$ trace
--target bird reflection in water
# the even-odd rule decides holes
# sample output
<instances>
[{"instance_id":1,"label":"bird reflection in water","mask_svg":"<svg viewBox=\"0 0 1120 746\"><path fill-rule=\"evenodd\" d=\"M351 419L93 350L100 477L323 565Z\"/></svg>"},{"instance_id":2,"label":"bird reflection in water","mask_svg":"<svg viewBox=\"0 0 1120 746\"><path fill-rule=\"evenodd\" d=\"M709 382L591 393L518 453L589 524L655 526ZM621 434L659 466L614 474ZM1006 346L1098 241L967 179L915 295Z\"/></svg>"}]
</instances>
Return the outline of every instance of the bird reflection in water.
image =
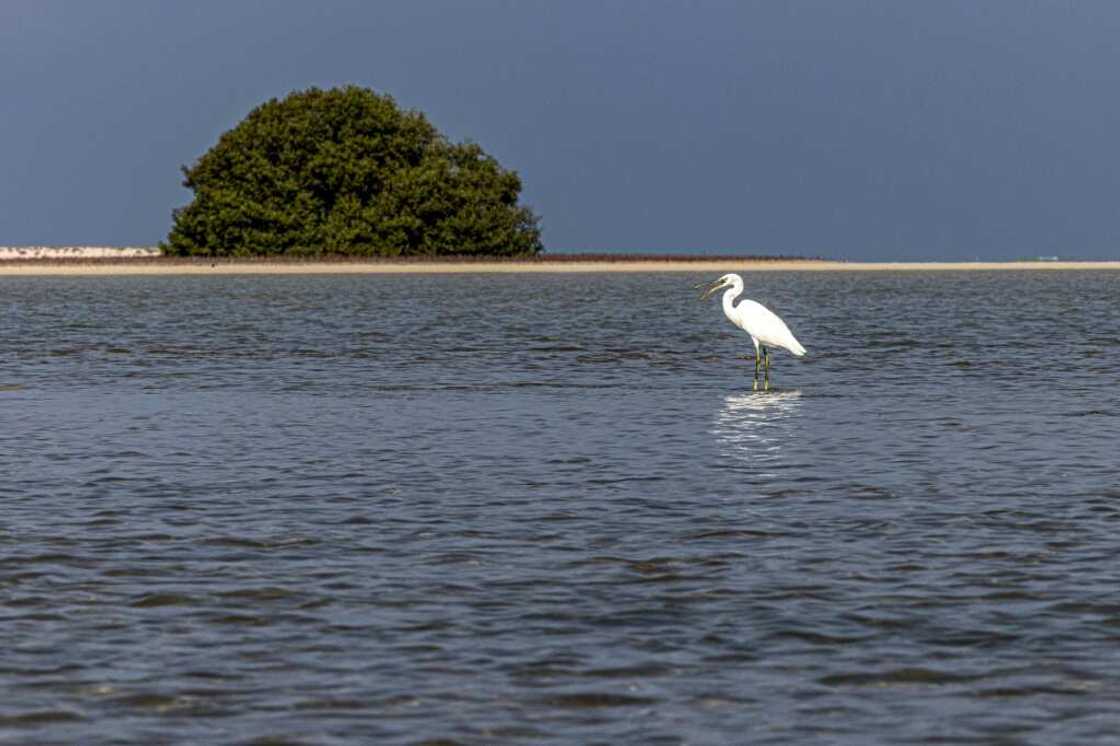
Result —
<instances>
[{"instance_id":1,"label":"bird reflection in water","mask_svg":"<svg viewBox=\"0 0 1120 746\"><path fill-rule=\"evenodd\" d=\"M763 471L778 460L795 427L802 401L800 390L753 392L729 395L724 400L723 406L716 415L712 433L716 438L722 456L746 462Z\"/></svg>"}]
</instances>

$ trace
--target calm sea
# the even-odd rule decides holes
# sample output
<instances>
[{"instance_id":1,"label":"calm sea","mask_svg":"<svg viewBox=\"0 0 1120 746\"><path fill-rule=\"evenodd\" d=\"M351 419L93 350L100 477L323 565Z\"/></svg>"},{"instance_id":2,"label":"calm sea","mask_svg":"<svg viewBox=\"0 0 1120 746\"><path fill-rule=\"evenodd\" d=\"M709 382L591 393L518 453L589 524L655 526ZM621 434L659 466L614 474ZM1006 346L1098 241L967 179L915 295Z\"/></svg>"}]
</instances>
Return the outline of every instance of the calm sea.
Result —
<instances>
[{"instance_id":1,"label":"calm sea","mask_svg":"<svg viewBox=\"0 0 1120 746\"><path fill-rule=\"evenodd\" d=\"M751 392L750 341L690 287L708 276L663 274L269 277L0 278L0 743L471 744L1117 744L1120 723L1120 272L764 273L746 276L749 295L780 313L810 352L804 360L775 355L772 392Z\"/></svg>"}]
</instances>

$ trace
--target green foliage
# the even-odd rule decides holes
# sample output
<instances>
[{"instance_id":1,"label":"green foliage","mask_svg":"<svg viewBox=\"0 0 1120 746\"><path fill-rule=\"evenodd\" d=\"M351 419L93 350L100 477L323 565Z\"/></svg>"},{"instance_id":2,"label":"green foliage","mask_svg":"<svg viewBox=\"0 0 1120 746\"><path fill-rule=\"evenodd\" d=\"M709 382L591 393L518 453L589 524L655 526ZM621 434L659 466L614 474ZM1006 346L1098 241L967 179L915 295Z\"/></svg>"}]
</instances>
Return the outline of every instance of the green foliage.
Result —
<instances>
[{"instance_id":1,"label":"green foliage","mask_svg":"<svg viewBox=\"0 0 1120 746\"><path fill-rule=\"evenodd\" d=\"M437 255L524 256L542 251L537 216L517 202L522 183L515 172L503 169L475 143L451 144L418 112L401 110L390 97L352 86L343 88L297 92L280 101L273 99L255 109L191 167L184 169L184 185L196 193L192 203L174 212L174 224L163 249L177 255L238 256L281 255L433 256Z\"/></svg>"}]
</instances>

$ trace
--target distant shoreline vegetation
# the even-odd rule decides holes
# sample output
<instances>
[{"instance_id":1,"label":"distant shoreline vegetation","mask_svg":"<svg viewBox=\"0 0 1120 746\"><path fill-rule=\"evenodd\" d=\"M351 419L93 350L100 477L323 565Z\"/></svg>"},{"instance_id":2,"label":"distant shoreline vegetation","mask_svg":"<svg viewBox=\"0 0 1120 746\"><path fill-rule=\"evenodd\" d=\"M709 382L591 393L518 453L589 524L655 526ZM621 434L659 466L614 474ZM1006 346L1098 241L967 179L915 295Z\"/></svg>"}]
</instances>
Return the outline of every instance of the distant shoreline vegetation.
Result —
<instances>
[{"instance_id":1,"label":"distant shoreline vegetation","mask_svg":"<svg viewBox=\"0 0 1120 746\"><path fill-rule=\"evenodd\" d=\"M291 93L282 100L273 99L254 109L184 172L183 185L194 192L193 202L173 212L174 225L162 247L167 253L182 256L338 256L399 258L459 254L491 258L534 256L542 251L538 216L518 202L522 184L515 171L504 169L476 143L451 143L418 111L400 109L392 98L359 86L323 90L316 88Z\"/></svg>"},{"instance_id":2,"label":"distant shoreline vegetation","mask_svg":"<svg viewBox=\"0 0 1120 746\"><path fill-rule=\"evenodd\" d=\"M1028 267L1051 268L1114 268L1120 261L1112 259L1068 259L1046 256L999 260L853 261L817 256L782 254L713 253L574 252L538 254L523 256L494 256L454 253L412 256L368 256L320 253L316 254L193 255L181 256L167 253L157 246L114 247L101 245L75 246L28 245L24 246L0 246L0 266L10 265L77 266L83 265L160 266L248 266L383 265L449 266L492 265L560 266L567 265L703 265L745 263L780 265L795 264L820 267L829 266L860 268L1007 268Z\"/></svg>"},{"instance_id":3,"label":"distant shoreline vegetation","mask_svg":"<svg viewBox=\"0 0 1120 746\"><path fill-rule=\"evenodd\" d=\"M60 246L28 245L26 246L0 246L0 261L73 261L106 260L111 261L126 260L131 261L158 260L163 258L159 247L75 246Z\"/></svg>"},{"instance_id":4,"label":"distant shoreline vegetation","mask_svg":"<svg viewBox=\"0 0 1120 746\"><path fill-rule=\"evenodd\" d=\"M855 262L793 256L608 253L576 253L526 257L497 257L450 255L434 257L262 256L187 257L158 255L150 248L145 255L84 256L71 250L55 259L18 252L19 247L0 247L0 276L66 275L81 276L142 275L286 275L297 274L340 275L423 273L564 273L657 272L722 273L731 269L753 272L780 271L842 271L871 272L1040 270L1120 271L1120 260L1046 261L888 262ZM106 247L93 247L103 253Z\"/></svg>"}]
</instances>

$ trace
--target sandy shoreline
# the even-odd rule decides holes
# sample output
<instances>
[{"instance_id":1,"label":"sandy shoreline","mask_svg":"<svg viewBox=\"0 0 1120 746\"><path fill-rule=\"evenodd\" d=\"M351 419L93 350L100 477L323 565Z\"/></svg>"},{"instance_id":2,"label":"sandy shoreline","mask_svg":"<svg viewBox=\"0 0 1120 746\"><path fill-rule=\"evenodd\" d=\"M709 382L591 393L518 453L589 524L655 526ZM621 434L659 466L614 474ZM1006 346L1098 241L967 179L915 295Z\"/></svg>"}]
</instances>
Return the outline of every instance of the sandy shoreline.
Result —
<instances>
[{"instance_id":1,"label":"sandy shoreline","mask_svg":"<svg viewBox=\"0 0 1120 746\"><path fill-rule=\"evenodd\" d=\"M1120 261L934 262L844 262L817 260L748 260L722 259L681 261L652 259L613 261L517 261L425 262L244 262L228 261L214 262L146 261L133 263L124 261L8 262L0 263L0 276L100 276L123 275L206 275L395 274L527 273L685 272L702 273L777 271L811 272L816 271L870 272L893 271L1104 270L1120 270Z\"/></svg>"}]
</instances>

